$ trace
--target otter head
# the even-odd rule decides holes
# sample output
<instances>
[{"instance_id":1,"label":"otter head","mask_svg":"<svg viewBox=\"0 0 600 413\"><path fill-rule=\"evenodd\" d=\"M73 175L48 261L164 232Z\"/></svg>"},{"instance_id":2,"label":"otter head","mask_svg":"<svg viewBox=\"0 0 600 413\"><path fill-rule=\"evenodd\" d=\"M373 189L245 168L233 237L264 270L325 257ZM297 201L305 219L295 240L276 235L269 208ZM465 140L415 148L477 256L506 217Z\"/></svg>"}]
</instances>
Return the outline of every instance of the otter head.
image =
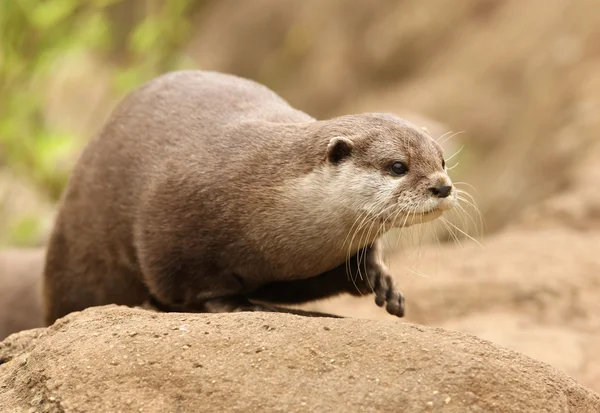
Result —
<instances>
[{"instance_id":1,"label":"otter head","mask_svg":"<svg viewBox=\"0 0 600 413\"><path fill-rule=\"evenodd\" d=\"M447 172L441 146L422 129L392 115L382 114L365 114L339 118L327 148L327 161L342 191L351 191L352 203L346 207L353 209L356 214L360 214L368 221L379 224L382 228L403 227L430 221L441 216L443 212L452 208L457 203L457 193Z\"/></svg>"}]
</instances>

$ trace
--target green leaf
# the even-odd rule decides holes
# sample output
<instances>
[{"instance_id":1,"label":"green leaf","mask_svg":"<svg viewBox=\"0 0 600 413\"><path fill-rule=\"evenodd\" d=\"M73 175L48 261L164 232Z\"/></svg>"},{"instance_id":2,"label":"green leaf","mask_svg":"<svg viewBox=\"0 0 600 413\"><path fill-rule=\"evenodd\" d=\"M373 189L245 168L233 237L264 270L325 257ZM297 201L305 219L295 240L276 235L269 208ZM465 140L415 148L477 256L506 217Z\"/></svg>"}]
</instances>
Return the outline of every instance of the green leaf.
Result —
<instances>
[{"instance_id":1,"label":"green leaf","mask_svg":"<svg viewBox=\"0 0 600 413\"><path fill-rule=\"evenodd\" d=\"M36 167L43 171L50 174L54 171L65 169L64 162L77 151L76 140L73 136L69 135L55 134L47 133L39 136L35 141L35 157Z\"/></svg>"},{"instance_id":2,"label":"green leaf","mask_svg":"<svg viewBox=\"0 0 600 413\"><path fill-rule=\"evenodd\" d=\"M53 0L51 1L47 0L36 4L33 8L29 10L29 14L32 25L37 28L44 30L57 25L59 23L71 15L75 10L78 4L78 0Z\"/></svg>"},{"instance_id":3,"label":"green leaf","mask_svg":"<svg viewBox=\"0 0 600 413\"><path fill-rule=\"evenodd\" d=\"M142 83L143 76L140 69L136 68L129 68L116 73L114 79L114 84L117 91L120 94L126 93L137 86Z\"/></svg>"},{"instance_id":4,"label":"green leaf","mask_svg":"<svg viewBox=\"0 0 600 413\"><path fill-rule=\"evenodd\" d=\"M87 48L106 49L110 49L111 35L110 26L103 12L98 12L83 21L80 27L80 32L78 36L79 44L83 47Z\"/></svg>"},{"instance_id":5,"label":"green leaf","mask_svg":"<svg viewBox=\"0 0 600 413\"><path fill-rule=\"evenodd\" d=\"M15 217L9 225L8 232L9 243L18 246L24 246L32 244L41 233L41 224L40 220L37 216L29 215L23 215L21 216Z\"/></svg>"},{"instance_id":6,"label":"green leaf","mask_svg":"<svg viewBox=\"0 0 600 413\"><path fill-rule=\"evenodd\" d=\"M108 6L109 6L113 5L122 1L123 0L93 0L91 1L94 6L98 8L105 8Z\"/></svg>"},{"instance_id":7,"label":"green leaf","mask_svg":"<svg viewBox=\"0 0 600 413\"><path fill-rule=\"evenodd\" d=\"M135 28L129 40L129 46L131 51L135 54L139 54L139 55L151 52L160 37L162 32L161 27L161 22L155 18L149 17Z\"/></svg>"}]
</instances>

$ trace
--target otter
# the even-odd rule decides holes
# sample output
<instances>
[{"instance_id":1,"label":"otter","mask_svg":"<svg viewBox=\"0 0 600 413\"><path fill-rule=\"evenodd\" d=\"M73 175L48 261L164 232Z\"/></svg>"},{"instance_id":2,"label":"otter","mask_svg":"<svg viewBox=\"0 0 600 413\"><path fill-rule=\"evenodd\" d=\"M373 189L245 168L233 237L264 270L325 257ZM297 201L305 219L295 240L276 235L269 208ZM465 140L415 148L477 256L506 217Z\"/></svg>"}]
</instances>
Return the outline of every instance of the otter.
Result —
<instances>
[{"instance_id":1,"label":"otter","mask_svg":"<svg viewBox=\"0 0 600 413\"><path fill-rule=\"evenodd\" d=\"M161 310L199 312L277 311L277 305L299 304L344 293L355 295L374 294L376 304L395 316L404 316L404 298L382 260L381 235L393 228L419 224L437 218L456 203L456 192L446 170L442 149L425 131L393 115L384 113L364 113L319 120L297 109L264 85L234 75L207 71L184 70L166 73L148 81L121 100L97 135L84 147L62 195L48 246L43 277L47 325L68 313L94 306L113 304L132 306L152 302Z\"/></svg>"}]
</instances>

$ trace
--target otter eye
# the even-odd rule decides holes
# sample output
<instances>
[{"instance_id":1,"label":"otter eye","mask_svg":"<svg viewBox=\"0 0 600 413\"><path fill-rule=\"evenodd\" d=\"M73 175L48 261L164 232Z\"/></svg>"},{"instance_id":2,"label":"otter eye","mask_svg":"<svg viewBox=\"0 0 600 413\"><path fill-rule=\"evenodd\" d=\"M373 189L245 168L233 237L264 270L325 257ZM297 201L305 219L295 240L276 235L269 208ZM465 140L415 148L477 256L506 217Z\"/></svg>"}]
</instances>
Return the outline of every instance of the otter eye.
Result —
<instances>
[{"instance_id":1,"label":"otter eye","mask_svg":"<svg viewBox=\"0 0 600 413\"><path fill-rule=\"evenodd\" d=\"M442 168L445 169L446 164L444 159L442 159Z\"/></svg>"},{"instance_id":2,"label":"otter eye","mask_svg":"<svg viewBox=\"0 0 600 413\"><path fill-rule=\"evenodd\" d=\"M394 162L391 167L392 174L397 176L401 176L405 175L408 171L408 167L402 162Z\"/></svg>"}]
</instances>

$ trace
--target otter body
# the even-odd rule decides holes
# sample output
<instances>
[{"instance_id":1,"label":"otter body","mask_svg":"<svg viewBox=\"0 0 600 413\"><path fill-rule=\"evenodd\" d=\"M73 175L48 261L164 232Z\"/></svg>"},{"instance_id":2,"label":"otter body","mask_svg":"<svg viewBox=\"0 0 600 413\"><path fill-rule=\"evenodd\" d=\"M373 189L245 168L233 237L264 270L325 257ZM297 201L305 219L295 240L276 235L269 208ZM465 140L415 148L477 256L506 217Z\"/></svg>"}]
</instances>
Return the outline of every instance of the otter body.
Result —
<instances>
[{"instance_id":1,"label":"otter body","mask_svg":"<svg viewBox=\"0 0 600 413\"><path fill-rule=\"evenodd\" d=\"M380 258L378 239L387 229L437 217L452 204L454 197L431 192L451 185L444 170L441 150L435 141L413 126L389 114L352 115L321 121L295 109L269 89L247 79L212 72L184 71L168 73L152 80L125 98L112 114L103 129L84 149L65 190L48 248L44 277L47 324L73 311L104 304L139 305L150 299L167 309L186 311L229 311L266 309L250 300L280 303L298 303L342 293L363 294L375 291L378 305L386 303L389 313L403 315L403 301ZM403 176L389 171L400 162L409 169Z\"/></svg>"}]
</instances>

